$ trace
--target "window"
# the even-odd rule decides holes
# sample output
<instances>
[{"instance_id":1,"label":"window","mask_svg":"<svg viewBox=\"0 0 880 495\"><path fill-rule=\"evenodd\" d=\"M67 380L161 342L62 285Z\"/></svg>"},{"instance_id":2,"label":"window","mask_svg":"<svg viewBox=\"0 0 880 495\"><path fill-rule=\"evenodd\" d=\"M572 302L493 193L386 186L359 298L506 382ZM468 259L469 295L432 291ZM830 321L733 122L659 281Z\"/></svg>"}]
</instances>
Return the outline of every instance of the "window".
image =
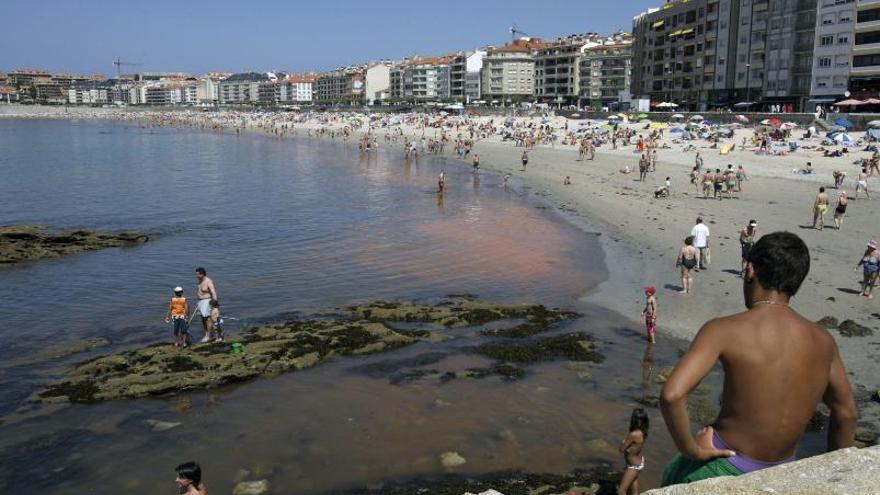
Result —
<instances>
[{"instance_id":1,"label":"window","mask_svg":"<svg viewBox=\"0 0 880 495\"><path fill-rule=\"evenodd\" d=\"M857 15L857 23L865 23L880 20L880 8L876 8L874 9L859 11Z\"/></svg>"},{"instance_id":2,"label":"window","mask_svg":"<svg viewBox=\"0 0 880 495\"><path fill-rule=\"evenodd\" d=\"M829 57L820 57L818 60L818 66L824 68L830 67L831 65L831 58Z\"/></svg>"},{"instance_id":3,"label":"window","mask_svg":"<svg viewBox=\"0 0 880 495\"><path fill-rule=\"evenodd\" d=\"M853 67L863 67L880 65L880 54L874 54L872 55L859 55L853 56Z\"/></svg>"},{"instance_id":4,"label":"window","mask_svg":"<svg viewBox=\"0 0 880 495\"><path fill-rule=\"evenodd\" d=\"M862 45L869 44L880 43L880 32L874 31L876 32L856 33L855 40L855 45Z\"/></svg>"},{"instance_id":5,"label":"window","mask_svg":"<svg viewBox=\"0 0 880 495\"><path fill-rule=\"evenodd\" d=\"M829 46L833 45L834 37L833 35L825 35L820 38L820 46Z\"/></svg>"},{"instance_id":6,"label":"window","mask_svg":"<svg viewBox=\"0 0 880 495\"><path fill-rule=\"evenodd\" d=\"M849 35L847 34L840 34L839 36L838 34L838 39L837 43L841 45L848 45L849 43Z\"/></svg>"}]
</instances>

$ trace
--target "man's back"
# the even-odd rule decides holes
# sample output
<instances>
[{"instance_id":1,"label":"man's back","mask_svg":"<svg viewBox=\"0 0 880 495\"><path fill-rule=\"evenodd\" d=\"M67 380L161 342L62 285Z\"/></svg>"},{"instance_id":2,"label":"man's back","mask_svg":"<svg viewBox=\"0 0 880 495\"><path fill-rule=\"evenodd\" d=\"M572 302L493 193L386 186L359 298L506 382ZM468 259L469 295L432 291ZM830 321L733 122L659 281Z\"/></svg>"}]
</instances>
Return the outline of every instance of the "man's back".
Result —
<instances>
[{"instance_id":1,"label":"man's back","mask_svg":"<svg viewBox=\"0 0 880 495\"><path fill-rule=\"evenodd\" d=\"M827 332L799 315L787 305L764 305L750 311L715 320L702 330L719 346L720 354L719 359L726 370L721 412L714 426L728 445L749 457L765 461L776 461L790 457L805 427L828 388L832 365L837 355L836 344Z\"/></svg>"}]
</instances>

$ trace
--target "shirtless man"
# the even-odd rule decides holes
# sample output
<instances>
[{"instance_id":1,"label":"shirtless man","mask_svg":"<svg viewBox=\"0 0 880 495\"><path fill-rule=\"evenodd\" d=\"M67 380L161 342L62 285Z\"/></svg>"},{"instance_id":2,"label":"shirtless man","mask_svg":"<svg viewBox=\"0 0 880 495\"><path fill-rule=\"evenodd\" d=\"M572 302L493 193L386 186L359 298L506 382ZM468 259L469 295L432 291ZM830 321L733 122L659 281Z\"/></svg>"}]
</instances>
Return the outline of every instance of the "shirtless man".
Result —
<instances>
[{"instance_id":1,"label":"shirtless man","mask_svg":"<svg viewBox=\"0 0 880 495\"><path fill-rule=\"evenodd\" d=\"M669 464L663 476L663 486L722 476L743 474L794 460L795 447L819 402L829 406L828 451L852 446L856 424L856 408L846 373L835 342L828 332L801 316L788 304L809 272L810 258L807 246L794 233L776 232L762 237L751 250L743 283L744 300L747 311L708 322L701 328L688 351L671 374L661 393L661 409L668 428L680 452ZM703 427L695 438L691 431L686 401L687 396L711 370L718 360L722 363L725 375L721 411L713 426Z\"/></svg>"},{"instance_id":2,"label":"shirtless man","mask_svg":"<svg viewBox=\"0 0 880 495\"><path fill-rule=\"evenodd\" d=\"M204 335L201 341L203 343L208 342L210 335L210 329L211 307L210 303L212 299L220 301L212 279L206 275L206 271L202 266L195 269L198 284L197 289L197 296L198 300L196 312L201 316L204 330Z\"/></svg>"},{"instance_id":3,"label":"shirtless man","mask_svg":"<svg viewBox=\"0 0 880 495\"><path fill-rule=\"evenodd\" d=\"M814 229L823 230L824 226L824 217L828 209L829 199L824 187L820 187L814 205L814 212L813 227Z\"/></svg>"}]
</instances>

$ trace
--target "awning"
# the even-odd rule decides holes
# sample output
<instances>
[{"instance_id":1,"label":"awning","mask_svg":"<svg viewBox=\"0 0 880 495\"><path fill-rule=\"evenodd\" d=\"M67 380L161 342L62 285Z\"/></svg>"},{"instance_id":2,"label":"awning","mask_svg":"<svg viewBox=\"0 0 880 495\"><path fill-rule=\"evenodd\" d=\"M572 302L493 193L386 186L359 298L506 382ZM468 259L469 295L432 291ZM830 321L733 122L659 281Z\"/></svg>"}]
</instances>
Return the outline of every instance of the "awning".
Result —
<instances>
[{"instance_id":1,"label":"awning","mask_svg":"<svg viewBox=\"0 0 880 495\"><path fill-rule=\"evenodd\" d=\"M694 29L692 28L688 28L683 30L679 33L682 35L686 35L694 32Z\"/></svg>"},{"instance_id":2,"label":"awning","mask_svg":"<svg viewBox=\"0 0 880 495\"><path fill-rule=\"evenodd\" d=\"M672 37L680 35L682 32L682 30L677 30L669 34L670 37Z\"/></svg>"},{"instance_id":3,"label":"awning","mask_svg":"<svg viewBox=\"0 0 880 495\"><path fill-rule=\"evenodd\" d=\"M665 25L665 20L661 20L657 21L652 24L652 28L655 29L662 27Z\"/></svg>"},{"instance_id":4,"label":"awning","mask_svg":"<svg viewBox=\"0 0 880 495\"><path fill-rule=\"evenodd\" d=\"M808 100L809 103L831 103L837 100L834 98L813 98Z\"/></svg>"}]
</instances>

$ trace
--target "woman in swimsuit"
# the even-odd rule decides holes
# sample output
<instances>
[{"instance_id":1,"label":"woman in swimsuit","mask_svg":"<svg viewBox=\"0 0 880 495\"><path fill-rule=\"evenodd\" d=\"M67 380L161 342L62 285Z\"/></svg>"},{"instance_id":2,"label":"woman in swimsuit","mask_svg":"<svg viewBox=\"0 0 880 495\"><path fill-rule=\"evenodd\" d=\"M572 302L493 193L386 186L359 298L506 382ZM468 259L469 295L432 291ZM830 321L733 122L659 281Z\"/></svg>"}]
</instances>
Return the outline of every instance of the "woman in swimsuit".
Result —
<instances>
[{"instance_id":1,"label":"woman in swimsuit","mask_svg":"<svg viewBox=\"0 0 880 495\"><path fill-rule=\"evenodd\" d=\"M749 179L742 165L739 165L736 172L737 192L743 192L743 182Z\"/></svg>"},{"instance_id":2,"label":"woman in swimsuit","mask_svg":"<svg viewBox=\"0 0 880 495\"><path fill-rule=\"evenodd\" d=\"M863 269L863 278L861 295L869 299L873 298L872 292L873 288L876 284L880 270L880 254L877 250L877 245L876 241L872 240L867 243L867 248L861 259L854 270L857 270L860 265Z\"/></svg>"},{"instance_id":3,"label":"woman in swimsuit","mask_svg":"<svg viewBox=\"0 0 880 495\"><path fill-rule=\"evenodd\" d=\"M619 450L624 456L626 468L617 491L618 495L635 495L639 494L638 481L640 473L645 467L645 460L642 454L648 434L649 424L649 418L645 410L641 408L635 408L631 414L629 432L621 443Z\"/></svg>"},{"instance_id":4,"label":"woman in swimsuit","mask_svg":"<svg viewBox=\"0 0 880 495\"><path fill-rule=\"evenodd\" d=\"M726 192L729 199L732 199L732 194L736 188L737 184L736 176L733 170L728 170L726 174Z\"/></svg>"},{"instance_id":5,"label":"woman in swimsuit","mask_svg":"<svg viewBox=\"0 0 880 495\"><path fill-rule=\"evenodd\" d=\"M838 202L834 212L834 222L837 230L840 231L842 228L847 207L848 202L847 195L846 191L841 191L838 196Z\"/></svg>"},{"instance_id":6,"label":"woman in swimsuit","mask_svg":"<svg viewBox=\"0 0 880 495\"><path fill-rule=\"evenodd\" d=\"M697 265L698 259L698 251L693 245L693 236L688 236L684 241L684 246L680 249L676 265L681 267L681 272L682 288L679 293L685 294L690 292L692 288L693 277L692 274Z\"/></svg>"},{"instance_id":7,"label":"woman in swimsuit","mask_svg":"<svg viewBox=\"0 0 880 495\"><path fill-rule=\"evenodd\" d=\"M741 244L741 257L742 265L741 276L744 276L750 252L757 239L757 232L756 230L757 224L755 220L749 220L749 221L746 227L740 231L739 239Z\"/></svg>"}]
</instances>

